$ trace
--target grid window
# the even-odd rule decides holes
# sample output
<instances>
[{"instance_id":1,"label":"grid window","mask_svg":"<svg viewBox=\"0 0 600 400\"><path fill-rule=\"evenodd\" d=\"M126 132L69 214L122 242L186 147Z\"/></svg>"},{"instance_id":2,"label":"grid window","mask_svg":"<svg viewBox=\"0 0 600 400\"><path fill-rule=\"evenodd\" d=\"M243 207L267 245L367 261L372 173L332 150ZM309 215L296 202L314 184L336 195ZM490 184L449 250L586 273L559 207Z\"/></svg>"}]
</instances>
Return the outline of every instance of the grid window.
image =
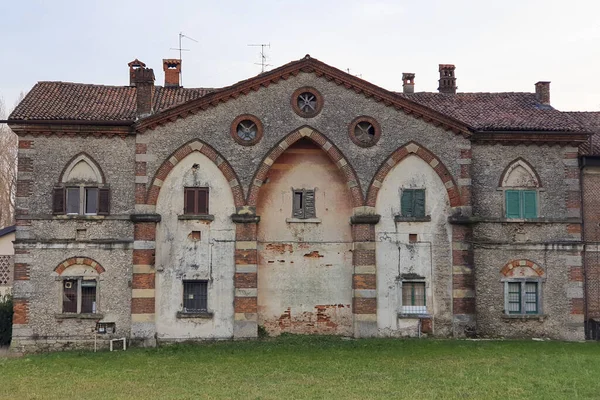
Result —
<instances>
[{"instance_id":1,"label":"grid window","mask_svg":"<svg viewBox=\"0 0 600 400\"><path fill-rule=\"evenodd\" d=\"M183 312L207 312L207 293L208 281L204 280L197 280L193 281L183 281Z\"/></svg>"},{"instance_id":2,"label":"grid window","mask_svg":"<svg viewBox=\"0 0 600 400\"><path fill-rule=\"evenodd\" d=\"M412 282L404 281L402 284L402 313L415 313L422 314L427 312L426 305L426 287L425 282Z\"/></svg>"},{"instance_id":3,"label":"grid window","mask_svg":"<svg viewBox=\"0 0 600 400\"><path fill-rule=\"evenodd\" d=\"M506 282L506 292L505 307L508 314L540 314L540 283L536 281L525 281Z\"/></svg>"},{"instance_id":4,"label":"grid window","mask_svg":"<svg viewBox=\"0 0 600 400\"><path fill-rule=\"evenodd\" d=\"M293 214L293 218L303 219L316 218L315 197L315 190L303 189L295 189L293 192Z\"/></svg>"},{"instance_id":5,"label":"grid window","mask_svg":"<svg viewBox=\"0 0 600 400\"><path fill-rule=\"evenodd\" d=\"M71 187L66 189L67 203L67 214L79 214L80 210L80 187Z\"/></svg>"},{"instance_id":6,"label":"grid window","mask_svg":"<svg viewBox=\"0 0 600 400\"><path fill-rule=\"evenodd\" d=\"M63 281L63 290L62 313L96 313L97 309L97 280L84 280L80 278L74 279L67 279Z\"/></svg>"},{"instance_id":7,"label":"grid window","mask_svg":"<svg viewBox=\"0 0 600 400\"><path fill-rule=\"evenodd\" d=\"M425 217L425 189L403 189L401 196L401 215L404 217Z\"/></svg>"},{"instance_id":8,"label":"grid window","mask_svg":"<svg viewBox=\"0 0 600 400\"><path fill-rule=\"evenodd\" d=\"M188 215L207 215L209 212L209 187L186 187L184 195L184 213Z\"/></svg>"},{"instance_id":9,"label":"grid window","mask_svg":"<svg viewBox=\"0 0 600 400\"><path fill-rule=\"evenodd\" d=\"M110 193L108 188L77 186L78 187L54 188L53 209L54 214L67 214L76 215L80 214L91 215L108 215L109 211Z\"/></svg>"}]
</instances>

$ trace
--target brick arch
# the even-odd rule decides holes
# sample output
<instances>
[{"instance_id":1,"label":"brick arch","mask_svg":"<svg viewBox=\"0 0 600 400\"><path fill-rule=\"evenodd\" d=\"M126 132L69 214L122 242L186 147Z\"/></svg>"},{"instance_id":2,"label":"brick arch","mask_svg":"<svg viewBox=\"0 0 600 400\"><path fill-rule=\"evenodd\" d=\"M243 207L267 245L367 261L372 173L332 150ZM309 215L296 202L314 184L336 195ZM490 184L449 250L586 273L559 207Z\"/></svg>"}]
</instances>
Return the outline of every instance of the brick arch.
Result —
<instances>
[{"instance_id":1,"label":"brick arch","mask_svg":"<svg viewBox=\"0 0 600 400\"><path fill-rule=\"evenodd\" d=\"M527 268L531 268L538 276L542 277L545 273L544 269L534 262L530 260L524 259L520 259L518 260L514 260L507 263L501 270L501 274L504 276L510 276L512 269L522 267Z\"/></svg>"},{"instance_id":2,"label":"brick arch","mask_svg":"<svg viewBox=\"0 0 600 400\"><path fill-rule=\"evenodd\" d=\"M156 205L162 184L170 172L180 161L193 152L198 152L204 155L208 158L218 167L230 184L234 199L235 206L240 207L244 205L244 197L243 188L237 175L229 162L212 147L206 143L196 139L185 144L169 155L157 170L152 180L152 184L148 191L146 199L146 204L151 205Z\"/></svg>"},{"instance_id":3,"label":"brick arch","mask_svg":"<svg viewBox=\"0 0 600 400\"><path fill-rule=\"evenodd\" d=\"M58 265L54 270L56 272L60 275L69 267L73 265L83 265L90 266L100 274L106 270L98 263L94 260L90 258L86 257L71 257L60 263Z\"/></svg>"},{"instance_id":4,"label":"brick arch","mask_svg":"<svg viewBox=\"0 0 600 400\"><path fill-rule=\"evenodd\" d=\"M364 198L359 179L356 173L347 159L343 154L326 136L307 125L293 131L272 148L270 152L265 157L255 173L248 193L247 202L248 206L255 207L257 203L258 195L261 186L274 162L288 148L293 144L303 138L309 139L321 148L338 168L344 178L351 193L353 207L361 207L364 203Z\"/></svg>"},{"instance_id":5,"label":"brick arch","mask_svg":"<svg viewBox=\"0 0 600 400\"><path fill-rule=\"evenodd\" d=\"M400 147L391 154L383 163L374 177L369 187L367 197L367 206L375 207L378 192L387 174L399 163L409 155L414 155L420 158L431 166L441 179L446 188L450 202L450 207L460 206L463 204L458 187L453 177L441 160L425 147L413 141L412 141Z\"/></svg>"}]
</instances>

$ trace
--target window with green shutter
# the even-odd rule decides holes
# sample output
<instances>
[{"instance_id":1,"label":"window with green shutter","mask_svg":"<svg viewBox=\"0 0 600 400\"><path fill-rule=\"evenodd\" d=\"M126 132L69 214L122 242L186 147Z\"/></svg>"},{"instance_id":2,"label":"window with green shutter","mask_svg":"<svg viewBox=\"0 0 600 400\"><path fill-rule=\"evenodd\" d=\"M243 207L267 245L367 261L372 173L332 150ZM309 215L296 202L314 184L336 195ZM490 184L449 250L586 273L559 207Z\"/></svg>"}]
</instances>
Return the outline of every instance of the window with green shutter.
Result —
<instances>
[{"instance_id":1,"label":"window with green shutter","mask_svg":"<svg viewBox=\"0 0 600 400\"><path fill-rule=\"evenodd\" d=\"M404 217L425 217L425 189L403 189L401 196L401 215Z\"/></svg>"},{"instance_id":2,"label":"window with green shutter","mask_svg":"<svg viewBox=\"0 0 600 400\"><path fill-rule=\"evenodd\" d=\"M533 190L505 190L505 202L506 218L513 219L536 218L538 217L537 206L537 191Z\"/></svg>"}]
</instances>

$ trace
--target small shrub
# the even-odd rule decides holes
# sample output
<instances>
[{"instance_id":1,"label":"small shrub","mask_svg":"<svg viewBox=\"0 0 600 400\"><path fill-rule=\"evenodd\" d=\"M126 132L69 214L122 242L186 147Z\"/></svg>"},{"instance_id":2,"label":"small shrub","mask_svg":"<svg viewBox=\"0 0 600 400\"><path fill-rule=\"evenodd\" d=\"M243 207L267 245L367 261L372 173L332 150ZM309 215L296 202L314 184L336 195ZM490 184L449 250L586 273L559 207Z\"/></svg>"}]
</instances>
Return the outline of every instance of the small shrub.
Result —
<instances>
[{"instance_id":1,"label":"small shrub","mask_svg":"<svg viewBox=\"0 0 600 400\"><path fill-rule=\"evenodd\" d=\"M7 295L3 296L0 296L0 346L6 346L10 344L12 333L13 304L11 295Z\"/></svg>"},{"instance_id":2,"label":"small shrub","mask_svg":"<svg viewBox=\"0 0 600 400\"><path fill-rule=\"evenodd\" d=\"M260 325L258 327L258 337L262 339L267 338L270 336L268 332L264 326Z\"/></svg>"}]
</instances>

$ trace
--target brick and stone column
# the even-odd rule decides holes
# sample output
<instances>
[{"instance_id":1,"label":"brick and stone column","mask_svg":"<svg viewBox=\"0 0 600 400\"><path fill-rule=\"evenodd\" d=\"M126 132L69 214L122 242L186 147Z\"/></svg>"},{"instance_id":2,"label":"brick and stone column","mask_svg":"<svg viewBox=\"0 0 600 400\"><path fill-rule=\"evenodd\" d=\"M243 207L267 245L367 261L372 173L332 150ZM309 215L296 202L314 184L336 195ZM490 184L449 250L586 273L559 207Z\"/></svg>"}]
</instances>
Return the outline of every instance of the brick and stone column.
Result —
<instances>
[{"instance_id":1,"label":"brick and stone column","mask_svg":"<svg viewBox=\"0 0 600 400\"><path fill-rule=\"evenodd\" d=\"M238 207L237 213L232 215L232 219L236 224L235 266L234 289L234 339L254 338L258 336L257 287L258 258L257 243L257 225L260 219L252 207Z\"/></svg>"},{"instance_id":2,"label":"brick and stone column","mask_svg":"<svg viewBox=\"0 0 600 400\"><path fill-rule=\"evenodd\" d=\"M371 337L377 335L377 274L376 257L375 226L379 221L381 215L375 214L375 207L356 207L351 218L353 245L353 314L354 318L353 327L355 337Z\"/></svg>"}]
</instances>

